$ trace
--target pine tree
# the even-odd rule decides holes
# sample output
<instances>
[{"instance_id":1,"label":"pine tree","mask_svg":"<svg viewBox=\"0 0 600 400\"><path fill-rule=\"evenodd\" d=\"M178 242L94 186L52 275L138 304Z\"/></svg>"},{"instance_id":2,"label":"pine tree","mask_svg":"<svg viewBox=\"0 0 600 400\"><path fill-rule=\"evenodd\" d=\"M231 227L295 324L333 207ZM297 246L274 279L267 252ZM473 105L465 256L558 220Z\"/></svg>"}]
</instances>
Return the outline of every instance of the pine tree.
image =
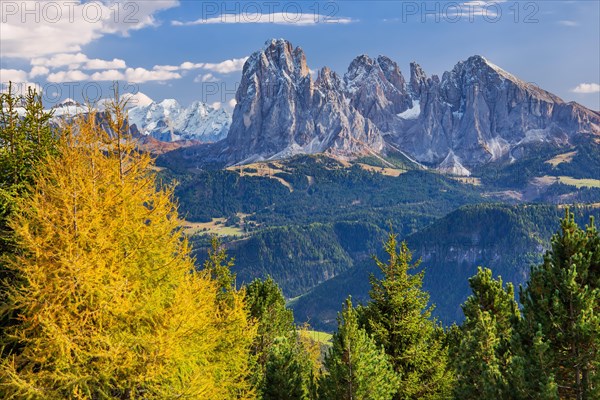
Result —
<instances>
[{"instance_id":1,"label":"pine tree","mask_svg":"<svg viewBox=\"0 0 600 400\"><path fill-rule=\"evenodd\" d=\"M527 287L521 290L521 301L523 305L523 321L521 331L524 350L524 381L529 389L527 396L540 399L542 392L546 398L554 398L583 400L600 398L600 237L592 219L585 229L580 229L574 220L574 215L567 209L559 232L553 236L550 250L546 253L543 263L532 268Z\"/></svg>"},{"instance_id":2,"label":"pine tree","mask_svg":"<svg viewBox=\"0 0 600 400\"><path fill-rule=\"evenodd\" d=\"M383 275L383 280L371 275L371 300L366 307L360 310L362 324L378 345L382 345L389 356L394 369L400 379L399 389L395 399L439 399L446 398L450 395L453 382L452 375L449 371L447 349L444 343L444 332L431 317L431 308L428 304L430 296L421 289L424 272L409 274L409 270L417 268L420 262L411 265L412 255L404 241L398 249L396 235L391 233L384 247L389 259L386 264L375 257L376 263Z\"/></svg>"},{"instance_id":3,"label":"pine tree","mask_svg":"<svg viewBox=\"0 0 600 400\"><path fill-rule=\"evenodd\" d=\"M319 388L321 400L390 400L398 389L399 380L394 371L383 348L378 348L374 341L368 335L365 330L359 327L357 314L353 307L350 299L348 299L338 319L338 331L334 334L332 347L326 356L324 363L327 372L321 377Z\"/></svg>"},{"instance_id":4,"label":"pine tree","mask_svg":"<svg viewBox=\"0 0 600 400\"><path fill-rule=\"evenodd\" d=\"M461 327L458 342L451 349L452 358L457 373L456 398L463 399L515 399L515 389L513 385L513 327L517 324L520 317L518 306L514 298L514 290L512 284L507 284L505 289L501 279L494 280L490 269L484 269L480 267L477 274L468 280L473 293L462 306L465 317L465 321Z\"/></svg>"},{"instance_id":5,"label":"pine tree","mask_svg":"<svg viewBox=\"0 0 600 400\"><path fill-rule=\"evenodd\" d=\"M265 378L262 393L262 400L313 400L313 371L310 357L296 337L278 337L269 349L267 361L265 368Z\"/></svg>"},{"instance_id":6,"label":"pine tree","mask_svg":"<svg viewBox=\"0 0 600 400\"><path fill-rule=\"evenodd\" d=\"M256 279L246 287L246 303L251 317L256 321L258 332L252 346L252 352L254 356L253 375L254 384L262 394L262 399L316 399L316 381L320 367L320 345L309 339L305 328L297 330L294 324L293 315L291 310L286 307L285 298L277 283L269 277L265 280Z\"/></svg>"},{"instance_id":7,"label":"pine tree","mask_svg":"<svg viewBox=\"0 0 600 400\"><path fill-rule=\"evenodd\" d=\"M19 208L21 202L27 195L40 159L54 152L56 147L56 141L49 123L52 114L44 112L40 94L30 88L26 96L14 96L10 82L7 93L0 93L0 304L6 303L6 293L4 289L14 283L15 276L10 269L6 267L6 263L18 250L12 230L8 224L9 219ZM0 342L3 342L4 331L8 326L14 323L18 310L4 314L0 320ZM24 104L24 115L19 115L16 108ZM0 353L6 353L9 349L3 348Z\"/></svg>"},{"instance_id":8,"label":"pine tree","mask_svg":"<svg viewBox=\"0 0 600 400\"><path fill-rule=\"evenodd\" d=\"M54 151L56 141L49 123L52 115L44 111L40 94L29 87L26 97L18 97L12 93L12 84L9 83L8 92L0 94L0 254L13 253L14 245L11 231L7 224L10 216L18 207L19 199L26 194L28 185L32 183L32 179L39 159ZM16 108L24 102L24 115L20 116Z\"/></svg>"},{"instance_id":9,"label":"pine tree","mask_svg":"<svg viewBox=\"0 0 600 400\"><path fill-rule=\"evenodd\" d=\"M122 135L111 136L98 127L93 116L81 119L62 132L56 155L43 156L30 193L10 222L21 252L9 265L18 277L8 288L8 300L1 310L3 316L19 310L19 322L7 329L7 345L11 352L2 358L0 365L0 397L8 399L36 398L92 398L145 399L196 398L219 400L253 396L246 388L240 388L246 350L253 337L253 329L240 323L225 331L223 321L232 321L232 316L217 307L218 284L201 273L196 273L187 242L182 235L170 188L157 190L150 157L137 151L133 142ZM235 296L237 310L244 309L242 296ZM123 127L118 112L111 125ZM220 346L226 340L231 348ZM228 365L242 366L238 371Z\"/></svg>"},{"instance_id":10,"label":"pine tree","mask_svg":"<svg viewBox=\"0 0 600 400\"><path fill-rule=\"evenodd\" d=\"M257 326L257 334L252 345L251 350L253 357L253 383L262 392L265 388L267 365L271 351L277 341L286 340L291 341L295 335L295 329L292 311L287 308L283 294L276 282L270 277L264 280L254 279L246 288L246 306L250 316L255 322Z\"/></svg>"}]
</instances>

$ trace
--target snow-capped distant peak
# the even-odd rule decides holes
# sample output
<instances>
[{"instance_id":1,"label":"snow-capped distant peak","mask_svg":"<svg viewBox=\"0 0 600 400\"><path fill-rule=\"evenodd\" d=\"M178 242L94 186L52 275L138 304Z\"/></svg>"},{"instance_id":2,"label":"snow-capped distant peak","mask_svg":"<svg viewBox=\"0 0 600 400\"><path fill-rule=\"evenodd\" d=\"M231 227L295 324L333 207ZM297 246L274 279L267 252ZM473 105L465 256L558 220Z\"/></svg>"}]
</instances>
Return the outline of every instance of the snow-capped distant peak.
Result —
<instances>
[{"instance_id":1,"label":"snow-capped distant peak","mask_svg":"<svg viewBox=\"0 0 600 400\"><path fill-rule=\"evenodd\" d=\"M150 135L156 139L163 141L170 141L182 139L191 139L209 142L217 141L225 137L229 129L231 118L230 114L222 110L218 110L200 101L193 102L189 107L182 107L176 99L166 99L159 102L155 102L130 108L128 113L130 126L135 125L140 134Z\"/></svg>"},{"instance_id":2,"label":"snow-capped distant peak","mask_svg":"<svg viewBox=\"0 0 600 400\"><path fill-rule=\"evenodd\" d=\"M168 108L179 107L179 104L177 100L173 99L163 99L159 104L163 107Z\"/></svg>"},{"instance_id":3,"label":"snow-capped distant peak","mask_svg":"<svg viewBox=\"0 0 600 400\"><path fill-rule=\"evenodd\" d=\"M55 105L55 107L60 107L77 106L80 104L76 102L76 101L70 98L67 98L63 100Z\"/></svg>"},{"instance_id":4,"label":"snow-capped distant peak","mask_svg":"<svg viewBox=\"0 0 600 400\"><path fill-rule=\"evenodd\" d=\"M135 93L126 93L121 96L121 100L127 100L127 105L132 107L139 106L148 106L154 102L150 97L141 92Z\"/></svg>"}]
</instances>

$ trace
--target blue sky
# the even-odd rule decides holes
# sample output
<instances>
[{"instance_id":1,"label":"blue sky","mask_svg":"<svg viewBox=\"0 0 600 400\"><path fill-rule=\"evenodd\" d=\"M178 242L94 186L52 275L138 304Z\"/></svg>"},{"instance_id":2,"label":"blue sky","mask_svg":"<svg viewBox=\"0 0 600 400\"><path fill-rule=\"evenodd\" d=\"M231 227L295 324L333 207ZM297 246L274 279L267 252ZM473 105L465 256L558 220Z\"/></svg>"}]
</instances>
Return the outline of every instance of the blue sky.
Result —
<instances>
[{"instance_id":1,"label":"blue sky","mask_svg":"<svg viewBox=\"0 0 600 400\"><path fill-rule=\"evenodd\" d=\"M116 79L124 92L141 91L155 100L173 97L185 105L196 99L230 108L245 57L262 48L269 38L285 38L305 50L309 67L316 71L326 65L342 75L354 57L364 53L374 56L384 54L398 62L405 76L409 73L408 63L415 60L430 74L440 74L471 55L480 54L523 80L535 83L569 101L576 101L597 111L600 107L600 1L582 1L295 1L196 1L157 0L147 1L112 0L94 1L20 1L1 0L0 5L0 81L26 82L39 85L45 90L44 100L48 103L70 96L80 100L85 93L91 98L107 96L110 83Z\"/></svg>"}]
</instances>

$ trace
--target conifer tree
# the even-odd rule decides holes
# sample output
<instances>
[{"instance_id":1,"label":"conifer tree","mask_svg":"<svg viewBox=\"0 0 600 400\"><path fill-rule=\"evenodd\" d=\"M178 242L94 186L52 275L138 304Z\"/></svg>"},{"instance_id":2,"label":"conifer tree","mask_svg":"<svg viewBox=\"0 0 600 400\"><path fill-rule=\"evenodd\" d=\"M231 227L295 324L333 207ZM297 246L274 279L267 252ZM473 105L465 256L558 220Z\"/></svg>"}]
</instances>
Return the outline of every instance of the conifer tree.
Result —
<instances>
[{"instance_id":1,"label":"conifer tree","mask_svg":"<svg viewBox=\"0 0 600 400\"><path fill-rule=\"evenodd\" d=\"M230 271L234 264L234 260L228 257L226 250L216 235L211 238L211 247L208 252L208 258L204 263L202 272L205 278L216 283L217 291L215 305L220 314L216 325L222 334L213 338L217 344L215 355L211 360L217 371L217 384L228 389L228 399L242 399L254 396L252 384L251 353L252 345L256 337L256 324L252 322L247 308L245 289L238 290L235 286L235 275Z\"/></svg>"},{"instance_id":2,"label":"conifer tree","mask_svg":"<svg viewBox=\"0 0 600 400\"><path fill-rule=\"evenodd\" d=\"M256 279L246 287L246 303L251 317L256 321L258 332L252 346L253 362L253 381L264 399L311 399L316 398L316 380L320 366L319 359L320 354L315 355L315 343L309 340L304 329L298 331L294 324L292 311L286 307L285 299L281 290L273 278L269 277L264 280Z\"/></svg>"},{"instance_id":3,"label":"conifer tree","mask_svg":"<svg viewBox=\"0 0 600 400\"><path fill-rule=\"evenodd\" d=\"M276 282L270 277L264 280L258 279L253 280L246 288L246 305L250 316L255 322L257 326L257 334L252 345L251 350L253 357L253 384L262 391L265 385L267 370L267 364L271 350L277 341L293 339L295 334L292 311L287 308L283 294Z\"/></svg>"},{"instance_id":4,"label":"conifer tree","mask_svg":"<svg viewBox=\"0 0 600 400\"><path fill-rule=\"evenodd\" d=\"M203 269L218 285L220 289L218 295L218 300L231 306L235 292L235 275L231 272L231 268L234 266L234 260L229 258L225 249L217 235L213 235L211 238L211 246L208 251L208 256L203 265Z\"/></svg>"},{"instance_id":5,"label":"conifer tree","mask_svg":"<svg viewBox=\"0 0 600 400\"><path fill-rule=\"evenodd\" d=\"M6 303L6 293L4 289L14 282L15 276L6 264L12 255L18 251L13 233L8 224L9 220L13 213L17 211L21 202L28 192L28 186L32 183L35 172L41 158L54 152L56 145L56 141L49 123L52 114L44 112L40 94L29 87L27 96L16 96L13 92L13 85L9 83L7 93L0 93L0 304ZM0 320L0 342L2 342L5 328L14 323L17 310L13 312L4 314ZM17 110L19 106L23 107L25 113L20 115ZM0 348L2 353L9 350Z\"/></svg>"},{"instance_id":6,"label":"conifer tree","mask_svg":"<svg viewBox=\"0 0 600 400\"><path fill-rule=\"evenodd\" d=\"M398 389L399 380L394 371L383 348L379 348L366 332L359 325L356 311L353 307L350 299L348 299L338 319L338 331L334 334L332 347L325 357L324 365L327 370L320 380L319 391L321 400L390 400Z\"/></svg>"},{"instance_id":7,"label":"conifer tree","mask_svg":"<svg viewBox=\"0 0 600 400\"><path fill-rule=\"evenodd\" d=\"M278 337L269 349L267 361L265 368L265 378L262 393L262 400L310 400L314 399L313 382L313 371L310 357L296 337Z\"/></svg>"},{"instance_id":8,"label":"conifer tree","mask_svg":"<svg viewBox=\"0 0 600 400\"><path fill-rule=\"evenodd\" d=\"M19 310L19 323L7 328L6 345L12 350L0 361L0 397L8 399L102 399L106 398L133 399L201 398L218 400L253 397L243 379L247 348L253 337L253 329L240 323L229 330L223 329L225 321L232 321L231 315L217 307L218 284L201 273L196 273L187 242L182 235L170 188L157 190L150 157L137 151L133 142L122 134L110 135L98 127L92 115L63 130L56 154L43 156L27 198L9 222L21 252L9 265L18 278L8 288L8 300L0 312L3 316ZM236 308L244 310L242 296L235 296ZM118 112L112 126L123 127ZM224 340L231 344L229 349L219 346ZM117 112L123 104L114 103Z\"/></svg>"},{"instance_id":9,"label":"conifer tree","mask_svg":"<svg viewBox=\"0 0 600 400\"><path fill-rule=\"evenodd\" d=\"M524 350L524 380L529 390L525 397L538 398L555 398L584 400L600 398L600 237L592 219L586 229L581 229L574 220L574 215L567 209L559 232L553 236L550 250L546 253L543 263L532 268L527 287L521 290L521 301L523 305L523 319L521 333Z\"/></svg>"},{"instance_id":10,"label":"conifer tree","mask_svg":"<svg viewBox=\"0 0 600 400\"><path fill-rule=\"evenodd\" d=\"M308 376L306 380L308 385L311 399L318 399L318 384L323 371L323 367L324 353L328 346L315 338L315 332L310 330L310 326L307 322L297 328L297 334L299 346L301 347L308 366L310 367Z\"/></svg>"},{"instance_id":11,"label":"conifer tree","mask_svg":"<svg viewBox=\"0 0 600 400\"><path fill-rule=\"evenodd\" d=\"M10 216L17 208L19 200L27 192L27 185L31 183L38 161L48 153L52 153L56 145L56 141L49 123L52 115L44 111L41 99L41 95L30 87L26 96L17 96L12 92L13 85L9 82L8 91L0 94L0 255L15 250L11 231L7 224ZM24 114L19 116L18 107L23 106Z\"/></svg>"},{"instance_id":12,"label":"conifer tree","mask_svg":"<svg viewBox=\"0 0 600 400\"><path fill-rule=\"evenodd\" d=\"M468 400L473 399L515 399L515 389L513 385L513 359L514 353L512 349L513 328L517 323L520 317L518 306L514 298L514 290L512 284L508 284L504 287L501 279L494 280L490 269L484 269L480 267L477 274L468 280L473 293L462 306L465 317L465 321L461 327L458 343L450 349L457 374L457 381L455 390L456 398Z\"/></svg>"},{"instance_id":13,"label":"conifer tree","mask_svg":"<svg viewBox=\"0 0 600 400\"><path fill-rule=\"evenodd\" d=\"M395 372L399 375L400 381L395 399L438 399L449 398L452 389L453 379L449 368L447 349L444 343L444 332L431 317L431 308L428 304L430 295L422 290L423 271L409 275L410 270L418 267L419 263L411 264L412 255L404 241L398 249L396 234L391 233L385 245L385 250L389 257L387 264L375 258L376 263L383 275L382 280L371 275L370 303L360 311L362 324L378 345L382 345L389 356Z\"/></svg>"}]
</instances>

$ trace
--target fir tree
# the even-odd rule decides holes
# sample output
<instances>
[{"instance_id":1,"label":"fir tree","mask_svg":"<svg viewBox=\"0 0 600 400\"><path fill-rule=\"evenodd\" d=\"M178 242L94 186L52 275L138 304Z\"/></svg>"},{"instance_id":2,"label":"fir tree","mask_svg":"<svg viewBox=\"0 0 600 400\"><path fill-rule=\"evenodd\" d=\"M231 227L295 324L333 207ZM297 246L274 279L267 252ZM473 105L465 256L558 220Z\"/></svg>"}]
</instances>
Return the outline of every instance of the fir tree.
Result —
<instances>
[{"instance_id":1,"label":"fir tree","mask_svg":"<svg viewBox=\"0 0 600 400\"><path fill-rule=\"evenodd\" d=\"M394 371L383 348L379 348L366 332L359 325L356 312L352 306L351 300L348 299L338 319L338 331L334 334L332 347L325 358L324 365L327 371L321 378L319 388L321 400L390 400L398 389L399 380Z\"/></svg>"},{"instance_id":2,"label":"fir tree","mask_svg":"<svg viewBox=\"0 0 600 400\"><path fill-rule=\"evenodd\" d=\"M0 304L6 304L6 288L16 283L14 274L6 265L14 254L18 252L13 232L9 225L10 218L19 208L20 204L27 195L40 160L56 150L56 141L49 123L52 114L44 112L40 94L30 88L26 96L15 96L12 90L13 86L9 82L8 91L0 94ZM4 330L10 325L16 322L18 311L14 309L13 313L4 313L0 319L0 342L3 341ZM20 105L24 105L24 115L19 115L16 108ZM4 353L10 349L3 348L0 353Z\"/></svg>"},{"instance_id":3,"label":"fir tree","mask_svg":"<svg viewBox=\"0 0 600 400\"><path fill-rule=\"evenodd\" d=\"M295 332L292 312L285 306L285 299L278 284L269 276L266 280L255 279L246 288L246 306L250 316L255 322L257 326L257 334L253 342L251 349L253 357L253 384L262 391L265 385L267 370L267 364L271 350L278 340L293 339Z\"/></svg>"},{"instance_id":4,"label":"fir tree","mask_svg":"<svg viewBox=\"0 0 600 400\"><path fill-rule=\"evenodd\" d=\"M320 367L318 358L320 354L316 355L315 348L315 343L309 340L304 330L297 331L294 325L292 311L286 307L283 293L275 281L270 277L265 280L254 279L246 289L246 303L251 317L256 321L258 332L252 346L252 353L254 357L253 374L254 385L261 391L263 399L310 399L315 398L315 381Z\"/></svg>"},{"instance_id":5,"label":"fir tree","mask_svg":"<svg viewBox=\"0 0 600 400\"><path fill-rule=\"evenodd\" d=\"M600 398L600 237L592 219L586 229L581 229L574 220L574 215L567 209L559 232L553 236L550 250L546 253L543 263L532 268L527 287L521 291L521 301L523 305L523 320L521 334L524 350L524 381L528 387L527 397L574 399L583 400Z\"/></svg>"},{"instance_id":6,"label":"fir tree","mask_svg":"<svg viewBox=\"0 0 600 400\"><path fill-rule=\"evenodd\" d=\"M13 95L12 84L9 83L8 92L0 94L0 255L6 255L14 251L12 232L8 225L8 219L17 208L20 200L27 192L28 186L32 181L39 160L55 149L56 141L50 126L51 113L44 112L40 94L29 87L28 93L25 97ZM24 103L25 114L20 116L16 109Z\"/></svg>"},{"instance_id":7,"label":"fir tree","mask_svg":"<svg viewBox=\"0 0 600 400\"><path fill-rule=\"evenodd\" d=\"M477 274L468 280L473 293L462 306L465 320L460 330L458 342L451 349L454 364L457 373L456 398L463 399L515 399L515 389L513 385L513 352L512 348L513 328L520 317L518 306L514 298L514 290L512 284L507 284L505 289L501 279L493 279L491 270L479 267Z\"/></svg>"},{"instance_id":8,"label":"fir tree","mask_svg":"<svg viewBox=\"0 0 600 400\"><path fill-rule=\"evenodd\" d=\"M296 337L279 337L269 349L267 361L265 368L265 379L262 394L262 400L309 400L314 399L312 387L313 371L310 357Z\"/></svg>"},{"instance_id":9,"label":"fir tree","mask_svg":"<svg viewBox=\"0 0 600 400\"><path fill-rule=\"evenodd\" d=\"M362 324L378 345L382 345L389 356L395 371L401 379L395 399L428 399L447 398L450 394L453 382L448 366L447 349L444 344L444 332L431 317L431 308L428 304L430 295L422 290L423 271L409 275L409 270L417 268L420 262L411 265L412 255L404 241L398 249L396 235L391 233L384 247L389 259L387 263L375 258L376 263L383 275L382 279L371 276L371 300L365 308L360 311Z\"/></svg>"}]
</instances>

